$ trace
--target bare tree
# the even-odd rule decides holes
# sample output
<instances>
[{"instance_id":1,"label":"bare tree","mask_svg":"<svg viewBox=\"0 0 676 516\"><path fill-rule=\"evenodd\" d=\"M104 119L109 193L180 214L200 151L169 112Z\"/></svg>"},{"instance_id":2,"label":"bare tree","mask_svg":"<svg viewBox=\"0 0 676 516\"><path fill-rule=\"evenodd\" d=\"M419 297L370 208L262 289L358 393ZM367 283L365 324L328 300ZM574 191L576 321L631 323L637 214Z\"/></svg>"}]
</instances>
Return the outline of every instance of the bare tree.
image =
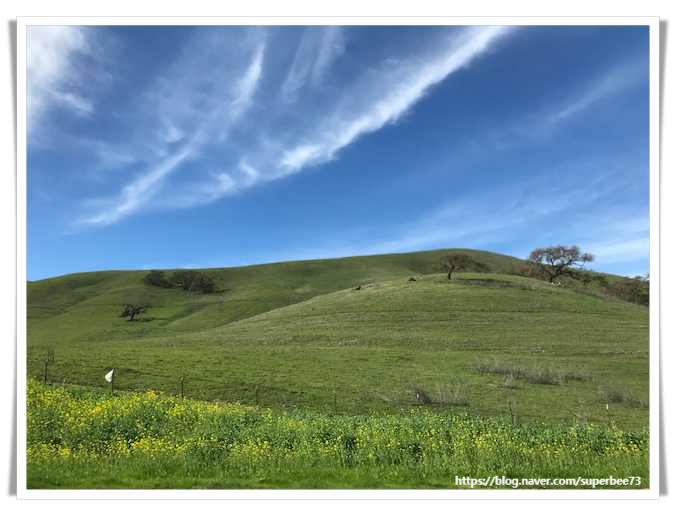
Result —
<instances>
[{"instance_id":1,"label":"bare tree","mask_svg":"<svg viewBox=\"0 0 676 516\"><path fill-rule=\"evenodd\" d=\"M120 317L129 317L128 321L133 321L135 316L142 313L145 313L149 307L148 305L138 305L128 304L124 306L124 307Z\"/></svg>"},{"instance_id":2,"label":"bare tree","mask_svg":"<svg viewBox=\"0 0 676 516\"><path fill-rule=\"evenodd\" d=\"M538 270L544 274L550 283L554 283L554 280L565 275L575 278L579 276L575 270L594 260L593 255L588 253L582 253L577 244L569 247L563 246L556 246L544 248L537 248L531 252L528 259L536 266Z\"/></svg>"},{"instance_id":3,"label":"bare tree","mask_svg":"<svg viewBox=\"0 0 676 516\"><path fill-rule=\"evenodd\" d=\"M475 260L469 255L462 253L450 253L441 258L441 266L443 271L447 272L447 277L450 281L452 278L452 274L456 272L470 270L478 272L486 272L489 268L484 264Z\"/></svg>"}]
</instances>

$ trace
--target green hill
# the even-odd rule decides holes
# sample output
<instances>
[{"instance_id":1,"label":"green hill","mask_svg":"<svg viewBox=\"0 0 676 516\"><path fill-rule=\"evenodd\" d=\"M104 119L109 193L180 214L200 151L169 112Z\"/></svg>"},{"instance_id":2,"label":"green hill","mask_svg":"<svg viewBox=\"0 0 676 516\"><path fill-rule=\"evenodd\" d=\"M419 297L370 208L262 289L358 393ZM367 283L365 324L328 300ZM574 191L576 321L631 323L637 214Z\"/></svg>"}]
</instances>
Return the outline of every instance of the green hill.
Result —
<instances>
[{"instance_id":1,"label":"green hill","mask_svg":"<svg viewBox=\"0 0 676 516\"><path fill-rule=\"evenodd\" d=\"M47 366L49 381L104 387L103 374L111 367L118 369L117 386L123 389L155 389L177 392L183 376L186 396L340 413L397 412L422 403L433 411L463 411L485 415L506 415L519 420L611 421L628 428L647 426L648 368L648 312L647 308L514 275L523 262L515 258L492 253L462 250L490 268L490 274L463 273L450 282L439 271L439 258L450 250L283 263L205 271L216 280L218 293L200 294L144 285L145 271L81 273L28 284L29 374L41 378L48 350L53 348L55 361ZM124 303L149 303L152 309L132 323L118 316Z\"/></svg>"}]
</instances>

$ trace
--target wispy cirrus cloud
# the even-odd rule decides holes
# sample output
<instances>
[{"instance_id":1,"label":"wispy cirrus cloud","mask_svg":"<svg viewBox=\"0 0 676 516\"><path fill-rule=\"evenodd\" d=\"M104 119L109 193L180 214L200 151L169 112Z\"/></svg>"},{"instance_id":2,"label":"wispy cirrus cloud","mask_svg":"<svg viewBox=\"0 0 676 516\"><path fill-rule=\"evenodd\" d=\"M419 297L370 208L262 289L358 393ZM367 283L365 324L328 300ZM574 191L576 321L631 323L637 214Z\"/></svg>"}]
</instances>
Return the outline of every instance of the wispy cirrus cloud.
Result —
<instances>
[{"instance_id":1,"label":"wispy cirrus cloud","mask_svg":"<svg viewBox=\"0 0 676 516\"><path fill-rule=\"evenodd\" d=\"M636 260L645 259L649 258L650 242L649 236L632 237L628 238L625 236L619 239L617 234L614 239L607 240L589 243L585 248L589 250L595 257L597 261L600 261L605 264L611 264L628 262Z\"/></svg>"},{"instance_id":2,"label":"wispy cirrus cloud","mask_svg":"<svg viewBox=\"0 0 676 516\"><path fill-rule=\"evenodd\" d=\"M567 99L559 105L555 105L543 118L543 123L554 125L561 123L570 118L583 112L592 107L597 103L614 95L648 80L648 70L645 62L638 59L631 59L618 65L613 66L595 78L574 96Z\"/></svg>"},{"instance_id":3,"label":"wispy cirrus cloud","mask_svg":"<svg viewBox=\"0 0 676 516\"><path fill-rule=\"evenodd\" d=\"M360 87L360 91L352 91L352 95L367 96L368 102L360 106L348 103L326 120L321 120L314 131L315 135L284 151L277 164L283 174L297 172L305 167L332 160L337 152L365 134L377 131L388 124L396 122L423 97L434 86L484 53L501 37L511 30L507 27L482 27L469 29L461 33L450 36L441 41L441 51L422 62L410 61L398 64L393 70L378 70L377 77L370 77Z\"/></svg>"},{"instance_id":4,"label":"wispy cirrus cloud","mask_svg":"<svg viewBox=\"0 0 676 516\"><path fill-rule=\"evenodd\" d=\"M89 151L95 154L99 168L131 167L137 170L114 194L87 201L87 213L78 220L80 226L107 226L141 211L179 209L206 204L264 183L278 180L336 159L341 151L367 135L397 123L439 84L494 50L514 28L486 26L441 30L413 51L391 47L387 56L356 65L352 74L337 76L332 66L346 54L348 36L341 27L312 27L304 30L286 67L264 69L264 54L273 53L270 62L274 61L276 39L282 36L270 29L257 29L235 34L227 31L212 30L196 33L162 75L139 95L143 102L138 115L144 133L133 133L130 141L120 146L90 139ZM569 96L534 111L512 129L506 121L502 139L517 141L527 132L539 136L587 110L599 102L644 80L638 61L630 61L598 75ZM78 35L62 36L70 42L62 53L88 52L86 42Z\"/></svg>"},{"instance_id":5,"label":"wispy cirrus cloud","mask_svg":"<svg viewBox=\"0 0 676 516\"><path fill-rule=\"evenodd\" d=\"M295 102L301 90L306 84L315 87L320 84L327 70L335 59L339 58L345 51L345 45L342 27L330 26L325 28L319 27L311 27L305 28L291 66L281 87L281 94L284 102Z\"/></svg>"},{"instance_id":6,"label":"wispy cirrus cloud","mask_svg":"<svg viewBox=\"0 0 676 516\"><path fill-rule=\"evenodd\" d=\"M186 107L182 104L173 117L165 114L160 118L156 136L161 148L157 153L163 156L121 189L119 194L107 199L101 199L94 202L98 205L94 214L81 219L80 223L86 225L110 225L142 209L160 193L166 179L191 160L197 159L204 146L217 136L221 141L227 132L250 107L262 74L265 45L264 39L256 44L251 53L247 66L236 80L222 86L216 95L199 99L199 90L195 92L196 105ZM201 202L208 202L229 192L235 186L227 176L220 174L214 184L207 188L202 184L184 187L179 195L174 196L172 203L175 208L186 207ZM163 113L171 113L171 106L166 104L167 97L159 94L159 106L167 106ZM192 92L188 90L184 95L189 96Z\"/></svg>"},{"instance_id":7,"label":"wispy cirrus cloud","mask_svg":"<svg viewBox=\"0 0 676 516\"><path fill-rule=\"evenodd\" d=\"M441 31L436 40L421 52L367 64L337 89L316 88L331 75L331 64L346 51L343 30L339 27L312 28L304 34L285 75L268 78L268 90L254 99L254 95L264 73L263 58L267 35L261 30L249 35L249 42L229 52L233 39L223 32L204 33L187 45L180 57L144 96L154 108L149 115L153 128L138 152L151 151L156 157L147 169L121 188L119 195L93 201L94 213L79 219L82 225L109 225L144 209L177 209L208 203L259 184L280 179L336 158L338 152L363 136L395 123L435 86L493 48L497 41L512 29L505 27L479 27ZM288 99L303 90L303 102L277 102L272 92L280 91ZM178 180L177 171L191 163L191 173ZM246 69L241 66L243 53L249 55ZM252 109L251 118L242 115Z\"/></svg>"},{"instance_id":8,"label":"wispy cirrus cloud","mask_svg":"<svg viewBox=\"0 0 676 516\"><path fill-rule=\"evenodd\" d=\"M615 205L615 199L631 185L634 164L624 164L625 156L619 156L616 164L606 160L574 160L554 167L547 178L530 179L489 191L479 191L436 206L409 222L391 227L387 233L366 227L339 235L333 235L329 241L316 241L313 246L290 249L277 256L273 260L305 259L407 252L439 248L475 248L488 249L525 258L533 248L540 246L577 244L597 257L594 266L609 272L614 267L642 261L649 257L650 221L647 215ZM601 168L609 169L608 174L591 178L590 173ZM381 235L378 239L365 239L361 235L377 233Z\"/></svg>"},{"instance_id":9,"label":"wispy cirrus cloud","mask_svg":"<svg viewBox=\"0 0 676 516\"><path fill-rule=\"evenodd\" d=\"M649 77L647 64L644 59L636 56L631 56L598 71L588 80L579 84L565 85L565 92L549 93L545 96L540 105L536 104L528 111L486 130L481 140L481 144L490 146L493 150L502 151L526 144L530 144L534 141L551 140L566 124L579 120L603 104L615 100L632 89L648 83Z\"/></svg>"},{"instance_id":10,"label":"wispy cirrus cloud","mask_svg":"<svg viewBox=\"0 0 676 516\"><path fill-rule=\"evenodd\" d=\"M94 104L89 97L81 92L86 78L86 72L78 66L77 60L83 56L92 55L91 35L81 28L70 26L35 26L28 29L27 61L28 67L28 100L29 130L34 131L40 124L44 115L51 109L56 108L68 109L80 116L90 116L94 111Z\"/></svg>"}]
</instances>

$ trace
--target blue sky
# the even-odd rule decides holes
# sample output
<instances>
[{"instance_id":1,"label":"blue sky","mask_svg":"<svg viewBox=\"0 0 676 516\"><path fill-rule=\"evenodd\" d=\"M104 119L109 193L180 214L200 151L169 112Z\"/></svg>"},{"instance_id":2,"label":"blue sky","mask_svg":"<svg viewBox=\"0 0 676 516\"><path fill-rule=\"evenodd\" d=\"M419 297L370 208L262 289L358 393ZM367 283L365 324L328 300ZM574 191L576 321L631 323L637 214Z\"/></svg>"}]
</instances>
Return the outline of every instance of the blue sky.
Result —
<instances>
[{"instance_id":1,"label":"blue sky","mask_svg":"<svg viewBox=\"0 0 676 516\"><path fill-rule=\"evenodd\" d=\"M593 269L636 276L649 270L649 72L648 27L32 27L28 36L28 277L32 280L84 270L230 266L276 261L460 247L484 249L524 257L538 245L577 244L597 257Z\"/></svg>"}]
</instances>

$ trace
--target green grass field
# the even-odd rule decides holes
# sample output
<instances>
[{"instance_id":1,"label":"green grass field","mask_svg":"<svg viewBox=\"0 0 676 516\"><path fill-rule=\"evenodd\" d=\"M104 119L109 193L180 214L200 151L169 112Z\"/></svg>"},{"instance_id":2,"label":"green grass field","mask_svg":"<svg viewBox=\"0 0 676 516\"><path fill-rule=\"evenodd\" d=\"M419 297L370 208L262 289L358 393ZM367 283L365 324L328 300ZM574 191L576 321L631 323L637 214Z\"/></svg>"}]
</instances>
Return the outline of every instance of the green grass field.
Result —
<instances>
[{"instance_id":1,"label":"green grass field","mask_svg":"<svg viewBox=\"0 0 676 516\"><path fill-rule=\"evenodd\" d=\"M271 409L277 413L304 411L336 418L400 416L414 408L432 417L484 417L519 425L542 424L572 426L590 423L632 432L643 432L648 426L648 308L608 297L590 288L563 288L517 275L521 260L481 251L466 251L488 266L492 273L462 273L450 282L438 269L443 251L284 263L204 271L216 278L218 293L200 294L148 286L141 281L147 271L83 273L28 283L28 376L42 378L50 349L55 360L46 367L49 383L105 388L103 374L115 366L117 389L131 391L156 390L176 395L183 376L185 397L243 403ZM150 303L150 310L131 323L117 316L125 303Z\"/></svg>"}]
</instances>

